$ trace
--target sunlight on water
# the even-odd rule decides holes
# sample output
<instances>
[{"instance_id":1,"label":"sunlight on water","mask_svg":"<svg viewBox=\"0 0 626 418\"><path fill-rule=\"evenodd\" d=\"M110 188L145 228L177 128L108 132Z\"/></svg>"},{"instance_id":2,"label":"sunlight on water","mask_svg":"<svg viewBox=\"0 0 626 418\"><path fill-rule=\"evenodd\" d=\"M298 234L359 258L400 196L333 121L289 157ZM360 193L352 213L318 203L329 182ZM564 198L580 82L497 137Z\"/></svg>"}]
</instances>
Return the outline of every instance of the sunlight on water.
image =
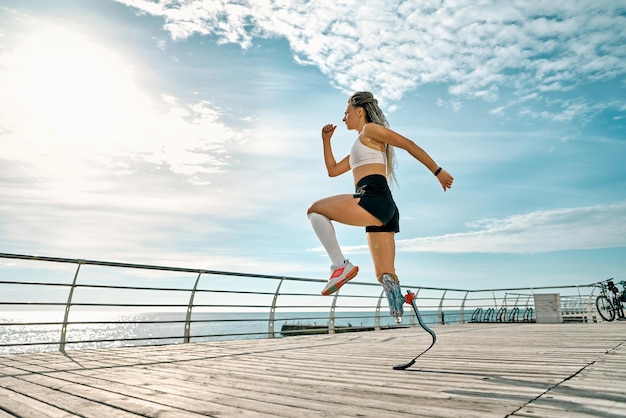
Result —
<instances>
[{"instance_id":1,"label":"sunlight on water","mask_svg":"<svg viewBox=\"0 0 626 418\"><path fill-rule=\"evenodd\" d=\"M160 324L140 323L146 321L162 321L161 314L136 312L116 312L96 311L82 312L76 311L70 313L66 339L66 349L80 349L110 347L132 345L132 342L112 341L121 339L148 338L157 336L178 335L183 334L170 329L177 324ZM58 350L62 334L62 325L64 313L59 311L38 311L22 312L0 312L0 346L0 354ZM178 315L181 319L185 319L183 315ZM178 324L182 329L182 324Z\"/></svg>"},{"instance_id":2,"label":"sunlight on water","mask_svg":"<svg viewBox=\"0 0 626 418\"><path fill-rule=\"evenodd\" d=\"M72 311L69 316L65 350L106 348L128 346L184 343L186 312L86 311ZM60 350L64 311L6 311L0 313L0 354L52 351ZM268 313L240 312L220 313L194 312L190 326L191 332L191 342L260 338L266 338L268 334ZM299 324L328 326L328 313L322 312L277 313L274 324L275 336L280 337L280 331L283 324ZM373 312L343 312L336 315L335 326L373 327L375 323ZM381 317L381 326L392 325L391 317ZM405 320L409 324L409 319L406 315Z\"/></svg>"}]
</instances>

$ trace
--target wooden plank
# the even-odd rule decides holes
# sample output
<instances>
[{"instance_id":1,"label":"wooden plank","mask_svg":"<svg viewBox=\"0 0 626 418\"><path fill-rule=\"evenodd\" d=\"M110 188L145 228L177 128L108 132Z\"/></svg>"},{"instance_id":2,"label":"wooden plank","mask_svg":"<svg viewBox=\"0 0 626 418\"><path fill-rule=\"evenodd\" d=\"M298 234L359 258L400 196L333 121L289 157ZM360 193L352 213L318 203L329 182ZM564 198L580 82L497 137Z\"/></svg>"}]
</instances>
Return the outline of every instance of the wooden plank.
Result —
<instances>
[{"instance_id":1,"label":"wooden plank","mask_svg":"<svg viewBox=\"0 0 626 418\"><path fill-rule=\"evenodd\" d=\"M624 371L626 367L626 346L620 345L606 352L606 354L582 369L579 373L546 394L545 399L541 399L526 406L512 416L531 416L560 417L564 415L575 417L582 416L609 417L622 417L626 416L624 408L626 404L626 390L624 390Z\"/></svg>"},{"instance_id":2,"label":"wooden plank","mask_svg":"<svg viewBox=\"0 0 626 418\"><path fill-rule=\"evenodd\" d=\"M392 370L391 366L407 361L430 342L427 334L416 328L363 333L293 337L278 339L226 341L165 346L73 351L64 356L60 353L0 356L0 388L17 391L38 387L35 397L23 400L27 405L33 402L56 406L53 394L82 399L91 406L69 402L69 411L82 415L95 405L147 416L234 416L317 416L322 415L343 416L490 417L517 416L614 416L626 410L626 399L622 389L626 380L621 371L626 367L626 323L582 324L472 324L438 327L438 344L407 371ZM1 397L0 410L5 406Z\"/></svg>"},{"instance_id":3,"label":"wooden plank","mask_svg":"<svg viewBox=\"0 0 626 418\"><path fill-rule=\"evenodd\" d=\"M48 417L64 417L62 418L77 417L75 415L44 403L30 396L28 396L0 387L0 397L1 401L0 412L0 417L39 417L43 418Z\"/></svg>"},{"instance_id":4,"label":"wooden plank","mask_svg":"<svg viewBox=\"0 0 626 418\"><path fill-rule=\"evenodd\" d=\"M171 375L157 376L153 374L139 373L143 378L140 384L133 380L135 374L126 370L122 374L121 381L112 380L112 372L102 373L96 373L95 376L83 375L79 372L63 372L55 373L53 377L39 375L27 378L31 380L36 380L38 384L62 388L63 391L70 391L95 402L105 403L115 407L127 409L131 408L141 414L148 416L162 416L169 412L174 416L206 416L225 415L260 416L258 412L251 413L240 408L214 402L207 395L205 388L201 386L194 387L194 391L189 394L181 394L173 392L168 386L170 381L175 381Z\"/></svg>"},{"instance_id":5,"label":"wooden plank","mask_svg":"<svg viewBox=\"0 0 626 418\"><path fill-rule=\"evenodd\" d=\"M12 414L8 416L44 418L42 417L66 417L89 416L97 417L100 416L132 417L136 418L137 414L127 413L123 411L116 411L98 404L92 404L73 395L68 395L61 393L56 393L48 388L23 383L13 386L9 382L15 378L1 379L2 386L0 389L0 409ZM79 409L83 409L84 414L77 415L71 411L76 411ZM76 408L77 403L83 405L83 408Z\"/></svg>"}]
</instances>

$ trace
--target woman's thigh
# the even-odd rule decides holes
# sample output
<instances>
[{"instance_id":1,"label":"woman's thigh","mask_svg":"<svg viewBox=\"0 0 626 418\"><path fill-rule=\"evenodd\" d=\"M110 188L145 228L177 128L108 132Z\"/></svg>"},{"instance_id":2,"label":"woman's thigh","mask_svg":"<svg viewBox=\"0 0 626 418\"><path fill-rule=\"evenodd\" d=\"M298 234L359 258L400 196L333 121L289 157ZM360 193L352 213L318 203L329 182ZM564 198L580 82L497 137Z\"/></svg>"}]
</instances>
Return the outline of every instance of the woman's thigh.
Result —
<instances>
[{"instance_id":1,"label":"woman's thigh","mask_svg":"<svg viewBox=\"0 0 626 418\"><path fill-rule=\"evenodd\" d=\"M321 199L313 203L309 208L307 213L315 212L323 215L332 220L345 224L355 226L369 226L373 225L380 226L382 222L358 205L359 198L355 198L352 194L342 194Z\"/></svg>"}]
</instances>

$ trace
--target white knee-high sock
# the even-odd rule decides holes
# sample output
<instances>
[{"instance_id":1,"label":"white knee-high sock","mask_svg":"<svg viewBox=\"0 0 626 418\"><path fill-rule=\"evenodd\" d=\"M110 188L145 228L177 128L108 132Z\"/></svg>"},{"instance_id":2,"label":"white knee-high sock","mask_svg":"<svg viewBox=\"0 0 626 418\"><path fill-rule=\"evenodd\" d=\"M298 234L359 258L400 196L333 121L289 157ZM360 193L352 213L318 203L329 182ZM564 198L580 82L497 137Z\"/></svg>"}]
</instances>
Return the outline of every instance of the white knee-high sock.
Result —
<instances>
[{"instance_id":1,"label":"white knee-high sock","mask_svg":"<svg viewBox=\"0 0 626 418\"><path fill-rule=\"evenodd\" d=\"M333 265L338 266L342 264L345 260L345 258L341 250L337 240L335 230L330 220L325 216L318 213L310 213L308 217L312 226L314 231L325 249Z\"/></svg>"}]
</instances>

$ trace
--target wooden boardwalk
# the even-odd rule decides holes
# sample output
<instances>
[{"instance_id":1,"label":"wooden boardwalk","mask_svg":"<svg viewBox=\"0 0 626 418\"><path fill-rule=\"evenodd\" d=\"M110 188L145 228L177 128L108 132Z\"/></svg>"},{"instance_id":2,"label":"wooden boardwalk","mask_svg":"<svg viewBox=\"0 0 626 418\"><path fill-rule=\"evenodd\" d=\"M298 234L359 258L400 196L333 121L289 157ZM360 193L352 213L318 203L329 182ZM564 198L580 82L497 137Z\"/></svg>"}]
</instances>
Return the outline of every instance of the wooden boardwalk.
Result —
<instances>
[{"instance_id":1,"label":"wooden boardwalk","mask_svg":"<svg viewBox=\"0 0 626 418\"><path fill-rule=\"evenodd\" d=\"M392 365L407 362L430 343L430 336L418 328L344 334L187 344L169 346L109 349L0 356L0 417L122 417L275 416L296 417L319 416L388 417L626 417L626 321L610 323L530 324L471 324L435 327L439 339L434 348L405 371L392 371Z\"/></svg>"}]
</instances>

